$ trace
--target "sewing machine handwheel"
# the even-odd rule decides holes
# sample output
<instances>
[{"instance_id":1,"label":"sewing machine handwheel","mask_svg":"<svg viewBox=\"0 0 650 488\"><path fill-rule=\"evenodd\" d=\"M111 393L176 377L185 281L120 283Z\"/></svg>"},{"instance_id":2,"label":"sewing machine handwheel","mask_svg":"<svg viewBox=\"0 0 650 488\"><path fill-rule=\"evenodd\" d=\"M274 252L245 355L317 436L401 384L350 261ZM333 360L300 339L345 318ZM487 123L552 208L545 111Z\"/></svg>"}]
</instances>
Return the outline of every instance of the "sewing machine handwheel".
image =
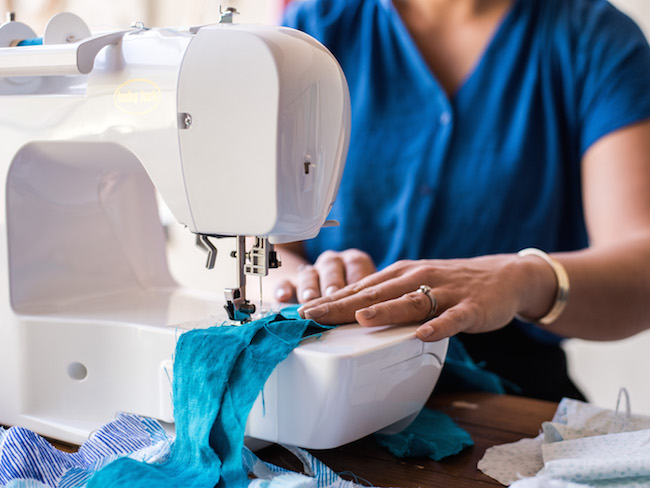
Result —
<instances>
[{"instance_id":1,"label":"sewing machine handwheel","mask_svg":"<svg viewBox=\"0 0 650 488\"><path fill-rule=\"evenodd\" d=\"M50 19L45 28L43 38L43 44L63 44L76 42L88 37L91 35L90 29L84 21L78 16L72 13L67 12L63 12L55 15Z\"/></svg>"}]
</instances>

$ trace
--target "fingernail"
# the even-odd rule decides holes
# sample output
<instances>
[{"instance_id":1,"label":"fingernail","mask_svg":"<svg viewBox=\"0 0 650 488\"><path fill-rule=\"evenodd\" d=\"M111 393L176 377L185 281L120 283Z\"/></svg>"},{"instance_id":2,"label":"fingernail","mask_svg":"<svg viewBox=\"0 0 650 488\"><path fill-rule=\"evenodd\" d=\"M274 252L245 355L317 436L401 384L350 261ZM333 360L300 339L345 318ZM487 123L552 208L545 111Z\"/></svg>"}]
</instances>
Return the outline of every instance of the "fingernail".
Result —
<instances>
[{"instance_id":1,"label":"fingernail","mask_svg":"<svg viewBox=\"0 0 650 488\"><path fill-rule=\"evenodd\" d=\"M332 294L339 290L340 289L338 286L334 285L330 285L325 291L325 295L327 296Z\"/></svg>"},{"instance_id":2,"label":"fingernail","mask_svg":"<svg viewBox=\"0 0 650 488\"><path fill-rule=\"evenodd\" d=\"M376 316L376 309L373 307L366 307L368 308L361 309L356 312L363 318L366 319L371 319Z\"/></svg>"},{"instance_id":3,"label":"fingernail","mask_svg":"<svg viewBox=\"0 0 650 488\"><path fill-rule=\"evenodd\" d=\"M281 301L286 298L289 294L288 290L285 288L277 288L275 292L276 298L279 301Z\"/></svg>"},{"instance_id":4,"label":"fingernail","mask_svg":"<svg viewBox=\"0 0 650 488\"><path fill-rule=\"evenodd\" d=\"M312 319L317 319L323 316L327 312L326 307L314 307L316 308L309 309L303 312L305 318Z\"/></svg>"},{"instance_id":5,"label":"fingernail","mask_svg":"<svg viewBox=\"0 0 650 488\"><path fill-rule=\"evenodd\" d=\"M317 293L314 289L305 289L301 294L303 303L304 302L309 301L315 298L317 298L318 294Z\"/></svg>"},{"instance_id":6,"label":"fingernail","mask_svg":"<svg viewBox=\"0 0 650 488\"><path fill-rule=\"evenodd\" d=\"M416 334L422 338L426 338L432 335L434 331L433 327L430 325L426 324L421 326L416 330Z\"/></svg>"}]
</instances>

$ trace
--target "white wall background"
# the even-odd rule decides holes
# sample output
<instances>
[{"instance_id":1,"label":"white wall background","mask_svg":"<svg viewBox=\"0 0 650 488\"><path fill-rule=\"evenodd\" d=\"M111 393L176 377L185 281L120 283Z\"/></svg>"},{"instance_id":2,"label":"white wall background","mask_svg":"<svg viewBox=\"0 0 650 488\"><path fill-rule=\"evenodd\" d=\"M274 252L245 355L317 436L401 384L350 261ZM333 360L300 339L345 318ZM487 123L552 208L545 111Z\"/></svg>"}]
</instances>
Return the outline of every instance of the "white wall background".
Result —
<instances>
[{"instance_id":1,"label":"white wall background","mask_svg":"<svg viewBox=\"0 0 650 488\"><path fill-rule=\"evenodd\" d=\"M185 25L216 22L219 17L219 6L235 6L241 13L238 22L274 23L280 13L279 0L142 0L0 0L0 9L15 11L19 20L29 24L37 33L41 34L47 20L53 13L65 10L76 13L86 20L93 30L102 30L130 25L134 21L143 21L148 26ZM593 343L576 340L568 341L566 345L572 376L593 402L602 406L614 407L619 387L626 386L631 394L632 407L635 412L650 414L650 331L636 337L621 341L608 343ZM179 227L171 226L171 270L181 283L189 283L199 287L213 290L221 296L223 286L219 272L209 272L203 269L204 256L194 248L192 235ZM634 18L650 39L650 0L611 0L616 6ZM257 295L257 283L250 283L249 292L253 298ZM271 291L265 291L265 296L269 296Z\"/></svg>"},{"instance_id":2,"label":"white wall background","mask_svg":"<svg viewBox=\"0 0 650 488\"><path fill-rule=\"evenodd\" d=\"M29 24L35 32L41 34L48 19L56 12L67 11L75 13L83 18L93 31L129 26L135 21L142 21L148 26L175 26L217 22L219 18L219 7L236 7L240 13L237 22L268 23L275 22L279 15L281 2L276 0L116 0L0 0L0 7L4 12L14 11L19 21Z\"/></svg>"}]
</instances>

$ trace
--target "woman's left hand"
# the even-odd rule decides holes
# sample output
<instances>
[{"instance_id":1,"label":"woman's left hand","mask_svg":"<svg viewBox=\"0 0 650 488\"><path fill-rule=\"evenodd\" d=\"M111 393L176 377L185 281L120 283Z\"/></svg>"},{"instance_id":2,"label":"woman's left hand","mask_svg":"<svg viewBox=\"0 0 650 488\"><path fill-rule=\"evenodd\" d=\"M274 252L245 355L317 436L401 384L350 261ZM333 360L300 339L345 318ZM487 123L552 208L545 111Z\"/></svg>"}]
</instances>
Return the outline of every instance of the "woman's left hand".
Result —
<instances>
[{"instance_id":1,"label":"woman's left hand","mask_svg":"<svg viewBox=\"0 0 650 488\"><path fill-rule=\"evenodd\" d=\"M326 324L339 324L355 322L365 326L423 324L417 330L416 336L425 341L435 341L463 332L476 333L494 330L506 326L518 312L529 316L542 316L546 307L552 305L552 290L555 285L555 278L551 268L538 258L527 259L512 255L490 255L471 259L400 261L330 295L309 302L299 309L301 316ZM541 307L538 296L531 296L541 291ZM531 280L531 273L542 280ZM538 315L525 314L532 311Z\"/></svg>"}]
</instances>

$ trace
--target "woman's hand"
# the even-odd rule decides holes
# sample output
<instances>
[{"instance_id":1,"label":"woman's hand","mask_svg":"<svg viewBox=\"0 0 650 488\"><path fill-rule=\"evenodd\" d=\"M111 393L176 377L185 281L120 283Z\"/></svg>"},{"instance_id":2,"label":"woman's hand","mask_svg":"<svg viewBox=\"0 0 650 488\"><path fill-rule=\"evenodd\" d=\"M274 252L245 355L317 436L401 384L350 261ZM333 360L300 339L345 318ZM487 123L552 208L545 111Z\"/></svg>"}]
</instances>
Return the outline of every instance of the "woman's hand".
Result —
<instances>
[{"instance_id":1,"label":"woman's hand","mask_svg":"<svg viewBox=\"0 0 650 488\"><path fill-rule=\"evenodd\" d=\"M494 330L504 326L518 313L531 317L541 317L552 306L556 282L554 273L544 261L534 256L524 258L513 255L495 255L469 259L401 261L326 296L309 302L299 309L301 315L324 324L337 324L357 322L365 326L420 324L416 336L425 341L435 341L463 332L477 333ZM430 287L430 296L418 290L422 284Z\"/></svg>"},{"instance_id":2,"label":"woman's hand","mask_svg":"<svg viewBox=\"0 0 650 488\"><path fill-rule=\"evenodd\" d=\"M303 264L298 267L296 275L290 279L282 281L276 288L276 296L279 302L289 302L297 299L298 303L304 303L319 297L326 297L342 289L347 285L355 283L376 271L376 267L368 254L356 249L350 249L341 252L327 251L320 255L313 265Z\"/></svg>"}]
</instances>

